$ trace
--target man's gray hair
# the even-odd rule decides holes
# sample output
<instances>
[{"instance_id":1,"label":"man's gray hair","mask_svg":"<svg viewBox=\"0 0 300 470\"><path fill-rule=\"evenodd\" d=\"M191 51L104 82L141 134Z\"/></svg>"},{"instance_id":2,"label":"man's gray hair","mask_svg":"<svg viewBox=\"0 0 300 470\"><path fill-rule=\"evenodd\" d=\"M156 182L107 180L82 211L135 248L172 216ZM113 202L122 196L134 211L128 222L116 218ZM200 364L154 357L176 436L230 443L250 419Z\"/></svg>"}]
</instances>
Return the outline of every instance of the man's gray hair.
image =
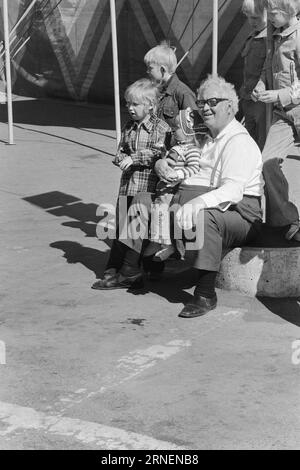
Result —
<instances>
[{"instance_id":1,"label":"man's gray hair","mask_svg":"<svg viewBox=\"0 0 300 470\"><path fill-rule=\"evenodd\" d=\"M232 108L235 115L238 111L239 107L239 99L235 89L234 85L226 81L223 77L219 76L208 75L207 79L204 80L200 85L199 89L197 90L198 98L203 95L206 88L213 86L218 89L218 96L215 96L215 98L228 98L232 103Z\"/></svg>"}]
</instances>

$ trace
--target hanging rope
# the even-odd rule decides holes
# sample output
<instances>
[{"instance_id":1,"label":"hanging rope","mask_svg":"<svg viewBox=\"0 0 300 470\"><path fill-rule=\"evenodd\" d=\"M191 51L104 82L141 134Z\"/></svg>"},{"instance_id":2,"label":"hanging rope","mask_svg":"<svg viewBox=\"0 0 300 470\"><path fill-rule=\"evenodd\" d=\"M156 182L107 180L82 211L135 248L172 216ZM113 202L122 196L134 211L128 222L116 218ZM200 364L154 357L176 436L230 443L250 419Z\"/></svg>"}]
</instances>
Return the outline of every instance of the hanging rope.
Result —
<instances>
[{"instance_id":1,"label":"hanging rope","mask_svg":"<svg viewBox=\"0 0 300 470\"><path fill-rule=\"evenodd\" d=\"M23 21L20 37L17 42L12 48L11 53L12 58L14 58L27 43L30 40L33 22L33 15L26 19L25 24ZM42 14L50 0L42 0L39 5L39 10ZM59 0L56 4L45 17L42 18L45 23L46 20L53 12L59 5L63 1ZM1 74L5 68L3 63L1 68L0 73ZM4 51L3 51L0 56L1 59L4 54ZM30 22L30 26L25 30L25 28ZM12 40L13 43L16 37L16 35Z\"/></svg>"},{"instance_id":2,"label":"hanging rope","mask_svg":"<svg viewBox=\"0 0 300 470\"><path fill-rule=\"evenodd\" d=\"M19 37L17 43L13 44L18 36L13 37L10 42L14 46L11 49L12 56L16 55L16 51L19 52L19 51L23 46L21 45L23 40L28 41L28 36L32 29L33 19L33 15L31 15L22 21L22 26L19 31ZM48 0L42 0L40 4L39 8L41 11L44 9L48 2ZM1 58L4 54L4 50L2 54L1 52ZM15 26L11 29L14 30ZM29 28L27 25L30 24Z\"/></svg>"},{"instance_id":3,"label":"hanging rope","mask_svg":"<svg viewBox=\"0 0 300 470\"><path fill-rule=\"evenodd\" d=\"M48 18L59 5L62 1L63 0L58 0L57 4L55 5L45 18L43 18L44 21Z\"/></svg>"},{"instance_id":4,"label":"hanging rope","mask_svg":"<svg viewBox=\"0 0 300 470\"><path fill-rule=\"evenodd\" d=\"M31 15L31 17L27 19L27 20L24 25L23 23L23 28L21 31L20 36L21 40L28 34L30 35L32 28L32 27L34 20L34 15ZM49 2L49 0L42 0L38 6L38 11L43 15L44 10L45 12L46 8ZM62 1L63 0L58 0L58 1L55 6L51 9L45 17L43 16L42 17L44 23L47 19L59 5ZM25 30L25 25L26 25L30 22L30 26Z\"/></svg>"},{"instance_id":5,"label":"hanging rope","mask_svg":"<svg viewBox=\"0 0 300 470\"><path fill-rule=\"evenodd\" d=\"M194 13L198 6L200 2L200 0L197 0L197 2L193 9L192 13L191 13L187 22L180 37L179 36L178 42L180 42L190 22L193 17Z\"/></svg>"},{"instance_id":6,"label":"hanging rope","mask_svg":"<svg viewBox=\"0 0 300 470\"><path fill-rule=\"evenodd\" d=\"M26 35L31 28L34 14L30 14L32 15L28 15L22 22L22 27L20 28L18 28L18 36L21 38ZM47 0L42 0L40 3L39 8L41 11L48 2ZM12 30L14 30L15 26L13 26ZM35 4L35 9L37 6L37 4ZM30 25L28 28L27 25L30 24ZM12 38L12 42L14 39L15 38Z\"/></svg>"},{"instance_id":7,"label":"hanging rope","mask_svg":"<svg viewBox=\"0 0 300 470\"><path fill-rule=\"evenodd\" d=\"M12 52L14 58L17 53L23 47L30 37L33 26L34 21L33 16L33 15L27 20L26 24L30 23L30 25L25 31L25 25L23 25L23 29L20 35L20 39L16 45L14 45L14 49ZM49 1L50 0L42 0L38 7L39 11L39 12L43 14L43 11L46 10L46 6L48 5ZM47 19L59 5L62 1L63 0L58 0L58 1L55 6L51 9L45 17L43 17L43 18L44 23ZM20 44L25 38L25 42L21 46Z\"/></svg>"},{"instance_id":8,"label":"hanging rope","mask_svg":"<svg viewBox=\"0 0 300 470\"><path fill-rule=\"evenodd\" d=\"M171 19L169 27L166 38L169 39L169 36L173 22L176 12L179 2L179 0L177 0L176 3Z\"/></svg>"},{"instance_id":9,"label":"hanging rope","mask_svg":"<svg viewBox=\"0 0 300 470\"><path fill-rule=\"evenodd\" d=\"M198 42L201 37L206 31L210 26L212 23L212 19L211 19L200 33L196 39L195 39L190 47L178 63L177 68L179 67L179 66L192 49L197 42ZM218 12L221 12L220 11L229 0L224 0L222 4L218 9Z\"/></svg>"}]
</instances>

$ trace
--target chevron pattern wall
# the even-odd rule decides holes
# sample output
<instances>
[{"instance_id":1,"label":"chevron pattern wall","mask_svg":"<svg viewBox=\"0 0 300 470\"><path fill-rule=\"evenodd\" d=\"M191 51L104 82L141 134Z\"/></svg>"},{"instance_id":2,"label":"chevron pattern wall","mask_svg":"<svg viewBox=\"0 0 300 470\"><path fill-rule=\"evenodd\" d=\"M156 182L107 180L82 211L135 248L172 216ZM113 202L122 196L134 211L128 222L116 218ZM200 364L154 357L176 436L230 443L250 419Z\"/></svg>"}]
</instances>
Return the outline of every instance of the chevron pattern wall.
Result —
<instances>
[{"instance_id":1,"label":"chevron pattern wall","mask_svg":"<svg viewBox=\"0 0 300 470\"><path fill-rule=\"evenodd\" d=\"M13 54L26 38L30 37L25 47L14 56L14 92L35 96L45 94L79 100L105 102L113 102L113 85L110 18L109 0L39 0L26 19L18 28L15 42L12 47ZM145 75L143 57L147 50L166 38L177 48L177 56L179 60L198 37L200 37L178 70L179 77L194 89L211 69L212 19L212 0L176 0L116 0L121 95L129 83ZM242 77L240 51L249 32L248 26L240 11L242 0L219 0L219 73L239 86ZM11 27L17 20L30 4L32 0L9 0L9 12ZM3 36L2 21L0 31Z\"/></svg>"}]
</instances>

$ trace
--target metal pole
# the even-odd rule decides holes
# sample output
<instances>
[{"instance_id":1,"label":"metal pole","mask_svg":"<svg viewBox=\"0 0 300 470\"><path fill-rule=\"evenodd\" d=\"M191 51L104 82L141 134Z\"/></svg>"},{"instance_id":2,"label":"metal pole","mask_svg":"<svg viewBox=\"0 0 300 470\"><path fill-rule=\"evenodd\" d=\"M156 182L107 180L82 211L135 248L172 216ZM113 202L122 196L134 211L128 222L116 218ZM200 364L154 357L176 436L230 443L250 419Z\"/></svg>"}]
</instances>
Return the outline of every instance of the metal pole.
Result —
<instances>
[{"instance_id":1,"label":"metal pole","mask_svg":"<svg viewBox=\"0 0 300 470\"><path fill-rule=\"evenodd\" d=\"M7 0L3 0L3 7L4 29L5 51L5 60L6 82L7 102L8 116L9 138L8 142L10 145L14 144L13 131L13 118L12 101L11 78L10 50L9 43L9 28L8 9Z\"/></svg>"},{"instance_id":2,"label":"metal pole","mask_svg":"<svg viewBox=\"0 0 300 470\"><path fill-rule=\"evenodd\" d=\"M112 35L113 66L114 86L115 115L117 143L119 143L121 138L121 130L120 107L119 82L118 56L117 34L116 21L116 15L115 0L110 0L111 25Z\"/></svg>"},{"instance_id":3,"label":"metal pole","mask_svg":"<svg viewBox=\"0 0 300 470\"><path fill-rule=\"evenodd\" d=\"M213 0L213 35L212 56L212 76L216 76L218 72L218 0Z\"/></svg>"},{"instance_id":4,"label":"metal pole","mask_svg":"<svg viewBox=\"0 0 300 470\"><path fill-rule=\"evenodd\" d=\"M267 38L266 49L267 47L266 56L266 69L267 89L273 89L272 84L273 86L272 65L272 59L274 48L273 34L274 30L272 23L268 19L267 28ZM266 106L266 133L268 133L272 121L273 105L268 103Z\"/></svg>"}]
</instances>

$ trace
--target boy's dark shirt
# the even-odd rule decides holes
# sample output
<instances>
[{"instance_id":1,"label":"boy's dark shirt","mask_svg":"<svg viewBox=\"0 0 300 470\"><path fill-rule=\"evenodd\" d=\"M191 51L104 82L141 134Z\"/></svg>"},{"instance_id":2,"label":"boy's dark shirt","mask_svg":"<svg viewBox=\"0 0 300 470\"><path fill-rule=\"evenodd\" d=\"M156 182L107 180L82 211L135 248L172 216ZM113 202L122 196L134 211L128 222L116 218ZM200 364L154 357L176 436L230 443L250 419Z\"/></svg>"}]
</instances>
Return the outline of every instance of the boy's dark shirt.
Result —
<instances>
[{"instance_id":1,"label":"boy's dark shirt","mask_svg":"<svg viewBox=\"0 0 300 470\"><path fill-rule=\"evenodd\" d=\"M189 87L181 81L180 81L178 77L175 73L163 87L162 85L161 92L161 96L158 105L157 110L157 114L160 118L165 120L171 128L175 128L175 118L179 112L179 110L185 109L189 107L194 110L197 110L196 99L195 95Z\"/></svg>"}]
</instances>

